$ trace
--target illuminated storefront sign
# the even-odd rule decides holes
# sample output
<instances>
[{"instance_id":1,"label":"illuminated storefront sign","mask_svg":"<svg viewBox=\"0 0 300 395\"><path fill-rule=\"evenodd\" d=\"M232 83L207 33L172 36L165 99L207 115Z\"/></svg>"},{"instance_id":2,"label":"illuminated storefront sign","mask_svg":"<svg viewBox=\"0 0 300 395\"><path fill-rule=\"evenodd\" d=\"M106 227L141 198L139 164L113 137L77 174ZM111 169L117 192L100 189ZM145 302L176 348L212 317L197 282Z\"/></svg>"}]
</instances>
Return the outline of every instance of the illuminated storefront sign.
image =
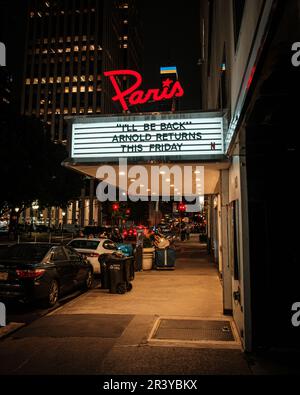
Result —
<instances>
[{"instance_id":1,"label":"illuminated storefront sign","mask_svg":"<svg viewBox=\"0 0 300 395\"><path fill-rule=\"evenodd\" d=\"M198 114L189 115L181 114L180 115L158 116L107 117L90 119L74 120L72 127L71 157L75 159L96 159L104 162L108 158L140 158L176 157L181 158L200 158L204 156L209 156L223 155L224 151L223 142L223 116L205 116Z\"/></svg>"},{"instance_id":2,"label":"illuminated storefront sign","mask_svg":"<svg viewBox=\"0 0 300 395\"><path fill-rule=\"evenodd\" d=\"M144 104L150 101L158 102L163 100L170 99L183 96L184 91L179 81L174 81L170 78L166 78L162 83L162 88L149 89L146 92L140 89L139 89L142 83L142 76L138 72L131 70L118 70L114 71L110 71L104 72L104 76L109 77L115 91L116 95L112 97L112 101L119 101L124 111L128 111L128 105L135 105ZM117 77L128 76L134 77L136 81L129 88L122 91L118 83Z\"/></svg>"}]
</instances>

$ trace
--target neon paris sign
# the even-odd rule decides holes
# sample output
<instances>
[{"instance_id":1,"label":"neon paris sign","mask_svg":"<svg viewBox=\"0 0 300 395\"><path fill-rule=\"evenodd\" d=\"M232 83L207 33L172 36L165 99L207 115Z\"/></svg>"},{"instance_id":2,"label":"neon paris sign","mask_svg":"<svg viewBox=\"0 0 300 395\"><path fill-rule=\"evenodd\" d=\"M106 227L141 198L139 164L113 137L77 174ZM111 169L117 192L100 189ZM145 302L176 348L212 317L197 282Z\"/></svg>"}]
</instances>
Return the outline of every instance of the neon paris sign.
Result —
<instances>
[{"instance_id":1,"label":"neon paris sign","mask_svg":"<svg viewBox=\"0 0 300 395\"><path fill-rule=\"evenodd\" d=\"M127 99L129 104L132 105L145 104L151 100L156 102L183 96L184 91L179 81L176 80L175 82L169 78L163 81L161 88L150 89L146 92L140 89L139 89L142 83L142 78L141 74L135 71L131 70L117 70L113 71L108 71L104 72L104 76L109 77L115 91L116 95L112 97L112 101L119 101L124 111L128 110L128 105L126 99ZM134 77L136 81L129 88L122 91L117 81L117 76L129 76Z\"/></svg>"}]
</instances>

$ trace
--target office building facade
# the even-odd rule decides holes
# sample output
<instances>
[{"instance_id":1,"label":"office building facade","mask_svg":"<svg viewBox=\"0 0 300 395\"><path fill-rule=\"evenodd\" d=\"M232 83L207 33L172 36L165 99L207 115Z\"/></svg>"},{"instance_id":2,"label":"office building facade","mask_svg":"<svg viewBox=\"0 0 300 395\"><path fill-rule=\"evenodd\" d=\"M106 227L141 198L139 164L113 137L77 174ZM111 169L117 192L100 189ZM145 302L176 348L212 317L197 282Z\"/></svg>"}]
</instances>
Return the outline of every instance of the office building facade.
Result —
<instances>
[{"instance_id":1,"label":"office building facade","mask_svg":"<svg viewBox=\"0 0 300 395\"><path fill-rule=\"evenodd\" d=\"M51 0L47 1L31 0L28 6L27 30L21 113L27 116L36 116L49 125L52 140L57 143L67 144L67 128L66 117L116 113L122 112L116 101L112 103L113 89L107 78L103 78L103 71L108 70L114 70L130 67L138 70L140 66L142 41L140 35L138 9L134 0L125 1L97 0ZM73 208L69 208L63 216L63 210L57 209L45 217L56 218L55 223L63 222L70 223L76 221L82 226L98 222L99 207L95 197L95 189L94 180L85 180L80 200L72 204Z\"/></svg>"}]
</instances>

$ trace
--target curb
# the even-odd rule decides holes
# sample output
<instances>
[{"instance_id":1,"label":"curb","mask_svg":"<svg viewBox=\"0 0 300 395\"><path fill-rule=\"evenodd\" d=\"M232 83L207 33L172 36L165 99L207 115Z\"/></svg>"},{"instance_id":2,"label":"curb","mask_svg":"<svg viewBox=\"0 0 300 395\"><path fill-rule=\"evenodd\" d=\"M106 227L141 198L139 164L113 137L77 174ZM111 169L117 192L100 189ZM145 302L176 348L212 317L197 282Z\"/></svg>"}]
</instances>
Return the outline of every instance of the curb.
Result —
<instances>
[{"instance_id":1,"label":"curb","mask_svg":"<svg viewBox=\"0 0 300 395\"><path fill-rule=\"evenodd\" d=\"M10 323L4 327L1 327L0 330L0 340L8 336L12 333L16 331L26 325L24 324L26 323L20 323L12 322Z\"/></svg>"}]
</instances>

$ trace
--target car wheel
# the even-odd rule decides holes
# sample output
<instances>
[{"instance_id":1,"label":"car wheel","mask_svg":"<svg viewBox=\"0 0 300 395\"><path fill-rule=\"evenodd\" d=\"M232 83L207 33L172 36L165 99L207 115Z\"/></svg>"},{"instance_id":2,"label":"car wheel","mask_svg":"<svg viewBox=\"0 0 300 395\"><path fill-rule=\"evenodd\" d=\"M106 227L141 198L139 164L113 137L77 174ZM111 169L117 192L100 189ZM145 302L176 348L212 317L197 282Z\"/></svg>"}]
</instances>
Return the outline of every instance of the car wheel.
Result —
<instances>
[{"instance_id":1,"label":"car wheel","mask_svg":"<svg viewBox=\"0 0 300 395\"><path fill-rule=\"evenodd\" d=\"M131 282L127 283L127 292L130 292L131 291L133 287L131 283L129 283Z\"/></svg>"},{"instance_id":2,"label":"car wheel","mask_svg":"<svg viewBox=\"0 0 300 395\"><path fill-rule=\"evenodd\" d=\"M88 290L92 288L93 282L93 275L91 270L88 270L84 285L84 289Z\"/></svg>"},{"instance_id":3,"label":"car wheel","mask_svg":"<svg viewBox=\"0 0 300 395\"><path fill-rule=\"evenodd\" d=\"M52 282L50 283L47 300L47 306L50 307L51 307L55 306L59 298L59 285L57 281L58 280L52 280Z\"/></svg>"}]
</instances>

